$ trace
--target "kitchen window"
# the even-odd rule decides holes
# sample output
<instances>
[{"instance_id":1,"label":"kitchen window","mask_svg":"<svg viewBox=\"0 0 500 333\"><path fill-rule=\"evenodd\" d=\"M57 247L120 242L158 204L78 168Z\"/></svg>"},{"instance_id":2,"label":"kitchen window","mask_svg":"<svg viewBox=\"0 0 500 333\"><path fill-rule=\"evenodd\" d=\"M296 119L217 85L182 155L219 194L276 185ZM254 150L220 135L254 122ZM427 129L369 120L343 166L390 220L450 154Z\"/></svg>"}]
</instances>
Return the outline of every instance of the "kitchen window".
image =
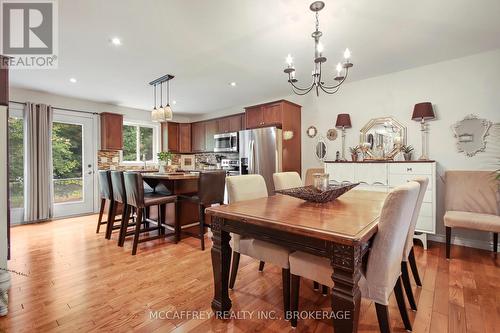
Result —
<instances>
[{"instance_id":1,"label":"kitchen window","mask_svg":"<svg viewBox=\"0 0 500 333\"><path fill-rule=\"evenodd\" d=\"M156 155L158 151L158 128L154 126L134 123L124 122L123 129L123 141L122 162L127 163L153 162L156 161Z\"/></svg>"}]
</instances>

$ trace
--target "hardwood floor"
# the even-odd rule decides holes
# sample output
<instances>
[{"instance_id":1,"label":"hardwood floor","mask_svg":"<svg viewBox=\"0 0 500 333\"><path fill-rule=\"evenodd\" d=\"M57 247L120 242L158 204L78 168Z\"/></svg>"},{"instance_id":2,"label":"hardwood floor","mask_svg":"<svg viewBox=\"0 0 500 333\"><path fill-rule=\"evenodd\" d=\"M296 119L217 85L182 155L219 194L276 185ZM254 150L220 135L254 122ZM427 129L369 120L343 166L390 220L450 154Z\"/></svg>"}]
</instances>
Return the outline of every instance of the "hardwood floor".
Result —
<instances>
[{"instance_id":1,"label":"hardwood floor","mask_svg":"<svg viewBox=\"0 0 500 333\"><path fill-rule=\"evenodd\" d=\"M111 241L105 240L103 233L95 234L96 215L56 221L42 224L16 227L12 229L12 259L9 263L9 268L29 276L12 274L12 285L9 296L9 315L0 319L0 332L51 331L67 332L82 331L193 332L275 332L292 331L286 320L256 319L260 311L274 311L267 314L282 317L281 270L268 264L262 273L258 273L259 262L242 255L235 289L231 294L234 309L242 317L253 318L247 320L235 319L221 321L208 317L212 295L212 275L209 249L202 252L199 248L199 239L187 238L175 246L171 240L158 240L139 245L137 256L130 255L131 242L128 238L124 248L116 247L117 235L115 231ZM452 246L452 261L445 260L443 244L431 243L428 252L416 245L416 256L423 284L422 288L413 287L419 312L409 312L414 332L500 332L500 256L486 251ZM310 311L330 309L330 299L313 290L312 282L302 279L299 310ZM374 303L362 301L359 332L379 332ZM299 320L297 332L331 332L329 319L319 320ZM404 330L393 296L390 304L391 324L395 332ZM192 312L180 318L174 317L173 310L184 311L202 311L199 318L186 318L197 314ZM160 313L161 319L152 317L149 311L165 311Z\"/></svg>"}]
</instances>

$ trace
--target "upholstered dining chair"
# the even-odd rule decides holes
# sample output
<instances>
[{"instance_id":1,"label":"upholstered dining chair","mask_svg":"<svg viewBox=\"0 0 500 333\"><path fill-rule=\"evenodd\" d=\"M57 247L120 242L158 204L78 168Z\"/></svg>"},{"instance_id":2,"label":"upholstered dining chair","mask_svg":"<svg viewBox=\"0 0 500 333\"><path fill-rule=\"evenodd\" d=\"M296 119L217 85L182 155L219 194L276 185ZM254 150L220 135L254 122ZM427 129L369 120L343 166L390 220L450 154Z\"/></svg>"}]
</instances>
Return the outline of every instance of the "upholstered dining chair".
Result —
<instances>
[{"instance_id":1,"label":"upholstered dining chair","mask_svg":"<svg viewBox=\"0 0 500 333\"><path fill-rule=\"evenodd\" d=\"M280 190L300 187L303 186L302 181L300 175L296 172L280 172L278 173L274 173L273 175L273 179L275 190Z\"/></svg>"},{"instance_id":2,"label":"upholstered dining chair","mask_svg":"<svg viewBox=\"0 0 500 333\"><path fill-rule=\"evenodd\" d=\"M417 307L411 286L408 269L408 262L409 264L415 281L418 286L422 286L418 271L413 249L413 241L416 225L426 191L429 181L428 177L419 177L412 180L419 183L420 187L416 205L411 218L410 226L404 249L401 265L401 276L404 288L411 308L416 312Z\"/></svg>"},{"instance_id":3,"label":"upholstered dining chair","mask_svg":"<svg viewBox=\"0 0 500 333\"><path fill-rule=\"evenodd\" d=\"M308 186L313 185L314 181L314 179L313 175L316 173L324 173L324 168L310 168L306 170L305 186Z\"/></svg>"},{"instance_id":4,"label":"upholstered dining chair","mask_svg":"<svg viewBox=\"0 0 500 333\"><path fill-rule=\"evenodd\" d=\"M401 260L410 225L410 220L416 205L420 185L416 182L410 182L396 188L388 194L381 211L377 233L374 237L371 249L368 256L366 272L363 273L358 284L361 292L361 296L375 302L377 316L381 332L390 332L388 307L390 295L394 292L405 328L411 331L411 326L406 309L400 278L401 274ZM298 251L289 255L291 278L291 308L292 312L291 321L292 326L296 328L298 308L300 277L304 277L321 283L333 287L332 270L329 259Z\"/></svg>"},{"instance_id":5,"label":"upholstered dining chair","mask_svg":"<svg viewBox=\"0 0 500 333\"><path fill-rule=\"evenodd\" d=\"M290 306L290 274L288 257L290 252L286 249L274 244L255 239L243 237L237 234L231 234L232 250L233 248L229 288L233 289L234 287L241 253L261 261L261 267L263 262L269 262L282 268L283 296L283 300L285 312L289 310ZM267 187L264 178L260 175L242 175L240 176L232 176L226 178L226 184L229 204L242 201L268 197Z\"/></svg>"}]
</instances>

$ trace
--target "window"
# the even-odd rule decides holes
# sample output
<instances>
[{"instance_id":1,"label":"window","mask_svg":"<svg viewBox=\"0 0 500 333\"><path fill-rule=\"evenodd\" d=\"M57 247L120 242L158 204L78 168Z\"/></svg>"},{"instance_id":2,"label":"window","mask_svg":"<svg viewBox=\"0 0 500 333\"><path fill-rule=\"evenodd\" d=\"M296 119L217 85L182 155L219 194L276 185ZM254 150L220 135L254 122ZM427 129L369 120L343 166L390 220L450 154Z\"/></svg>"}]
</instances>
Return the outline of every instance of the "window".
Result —
<instances>
[{"instance_id":1,"label":"window","mask_svg":"<svg viewBox=\"0 0 500 333\"><path fill-rule=\"evenodd\" d=\"M155 160L157 149L157 132L156 128L151 126L128 123L125 123L123 127L123 143L122 162L136 162L147 161L151 162Z\"/></svg>"}]
</instances>

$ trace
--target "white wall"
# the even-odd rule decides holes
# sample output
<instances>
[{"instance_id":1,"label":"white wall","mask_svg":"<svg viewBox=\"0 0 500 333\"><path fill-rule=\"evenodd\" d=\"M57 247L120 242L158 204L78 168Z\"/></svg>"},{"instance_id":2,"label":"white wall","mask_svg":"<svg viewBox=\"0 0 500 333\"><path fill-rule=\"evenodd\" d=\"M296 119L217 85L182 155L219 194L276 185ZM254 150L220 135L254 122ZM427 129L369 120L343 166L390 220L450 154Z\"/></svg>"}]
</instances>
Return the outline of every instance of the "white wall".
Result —
<instances>
[{"instance_id":1,"label":"white wall","mask_svg":"<svg viewBox=\"0 0 500 333\"><path fill-rule=\"evenodd\" d=\"M58 108L63 108L100 113L107 112L122 114L124 115L124 119L151 122L151 112L147 110L136 109L118 106L110 104L95 102L87 100L63 96L32 90L10 87L10 100L20 102L31 102L48 104ZM183 122L188 122L191 120L187 117L183 116L174 113L174 121Z\"/></svg>"},{"instance_id":2,"label":"white wall","mask_svg":"<svg viewBox=\"0 0 500 333\"><path fill-rule=\"evenodd\" d=\"M458 153L451 130L451 125L471 113L498 123L500 122L500 50L443 62L359 81L346 83L336 95L321 94L319 98L311 94L304 96L280 96L274 99L284 98L302 105L302 170L322 165L314 156L314 145L317 138L309 139L304 132L309 125L317 126L320 135L326 136L327 129L334 127L337 113L350 113L353 127L347 131L346 147L353 146L359 143L359 131L369 119L384 116L393 116L406 125L408 130L408 143L415 147L414 154L417 158L420 154L421 140L419 123L411 120L411 114L415 103L429 101L433 103L437 117L436 121L429 122L430 134L429 156L438 162L438 212L437 233L442 236L444 232L442 217L444 213L444 186L442 178L446 169L498 169L500 137L500 129L498 124L491 129L486 152L480 153L473 157L467 157L462 153ZM491 236L485 233L471 232L463 230L452 233L471 241L466 245L474 245L474 240L488 241ZM334 159L336 150L341 150L340 136L335 142L328 141L328 159ZM223 110L199 117L201 119L243 111L243 106ZM264 101L256 100L247 105L257 104Z\"/></svg>"}]
</instances>

